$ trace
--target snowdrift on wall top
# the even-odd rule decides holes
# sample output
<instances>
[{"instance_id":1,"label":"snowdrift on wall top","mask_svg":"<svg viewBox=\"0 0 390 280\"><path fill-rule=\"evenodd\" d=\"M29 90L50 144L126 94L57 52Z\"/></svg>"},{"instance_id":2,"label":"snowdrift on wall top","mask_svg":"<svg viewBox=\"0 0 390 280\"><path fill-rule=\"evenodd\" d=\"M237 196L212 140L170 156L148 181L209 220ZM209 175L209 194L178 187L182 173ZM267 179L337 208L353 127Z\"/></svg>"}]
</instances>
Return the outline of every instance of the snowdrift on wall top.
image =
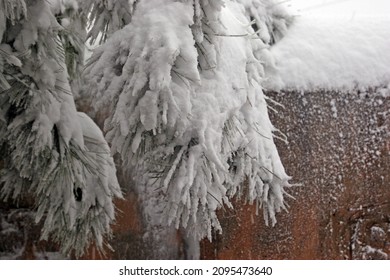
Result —
<instances>
[{"instance_id":1,"label":"snowdrift on wall top","mask_svg":"<svg viewBox=\"0 0 390 280\"><path fill-rule=\"evenodd\" d=\"M349 19L333 17L304 17L297 17L284 38L270 49L277 63L277 73L268 70L266 88L272 90L288 89L293 90L314 90L319 89L345 91L356 89L364 90L371 87L384 86L390 82L390 18L362 17Z\"/></svg>"}]
</instances>

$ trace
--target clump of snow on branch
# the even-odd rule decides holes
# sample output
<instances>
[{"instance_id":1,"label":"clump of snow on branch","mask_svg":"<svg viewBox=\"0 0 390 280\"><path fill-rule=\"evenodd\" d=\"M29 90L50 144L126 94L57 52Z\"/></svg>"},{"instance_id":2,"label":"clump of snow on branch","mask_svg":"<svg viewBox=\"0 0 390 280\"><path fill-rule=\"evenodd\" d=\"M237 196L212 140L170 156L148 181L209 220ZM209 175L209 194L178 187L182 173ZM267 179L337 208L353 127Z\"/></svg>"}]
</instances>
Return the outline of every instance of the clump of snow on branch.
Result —
<instances>
[{"instance_id":1,"label":"clump of snow on branch","mask_svg":"<svg viewBox=\"0 0 390 280\"><path fill-rule=\"evenodd\" d=\"M268 44L273 44L280 40L287 32L288 27L293 21L293 17L290 15L282 4L282 2L278 2L274 0L237 0L237 2L242 3L245 7L246 13L250 18L259 37L264 42Z\"/></svg>"},{"instance_id":2,"label":"clump of snow on branch","mask_svg":"<svg viewBox=\"0 0 390 280\"><path fill-rule=\"evenodd\" d=\"M88 17L89 23L89 28L88 37L91 41L90 42L91 46L98 40L100 44L115 32L121 29L131 21L131 16L138 0L82 0L84 1L79 1L81 9L85 17Z\"/></svg>"},{"instance_id":3,"label":"clump of snow on branch","mask_svg":"<svg viewBox=\"0 0 390 280\"><path fill-rule=\"evenodd\" d=\"M2 199L17 199L27 194L33 195L36 206L36 221L44 220L42 239L50 237L59 242L64 253L68 253L74 248L77 256L81 254L93 240L102 249L104 235L110 234L110 224L114 219L114 207L112 201L113 197L122 197L115 174L115 167L109 153L109 149L99 129L87 116L77 114L68 78L67 68L65 62L65 50L59 34L64 30L54 15L52 1L39 0L26 2L16 1L1 1L0 24L1 43L0 48L0 71L2 79L0 86L0 150L4 164L0 178Z\"/></svg>"},{"instance_id":4,"label":"clump of snow on branch","mask_svg":"<svg viewBox=\"0 0 390 280\"><path fill-rule=\"evenodd\" d=\"M106 138L112 145L112 152L120 154L124 165L131 170L138 185L147 188L145 201L158 201L162 214L160 218L162 223L185 227L198 239L211 235L212 229L221 230L215 211L225 206L232 207L230 200L235 195L264 208L265 221L276 222L275 214L285 207L284 197L288 179L277 152L273 139L275 130L268 117L268 104L262 90L264 67L261 61L273 61L268 51L270 40L260 40L253 29L245 7L240 2L199 0L193 1L165 1L152 0L138 2L130 24L114 34L106 43L95 50L84 73L89 91L97 101L96 110L108 109L111 113L105 124Z\"/></svg>"}]
</instances>

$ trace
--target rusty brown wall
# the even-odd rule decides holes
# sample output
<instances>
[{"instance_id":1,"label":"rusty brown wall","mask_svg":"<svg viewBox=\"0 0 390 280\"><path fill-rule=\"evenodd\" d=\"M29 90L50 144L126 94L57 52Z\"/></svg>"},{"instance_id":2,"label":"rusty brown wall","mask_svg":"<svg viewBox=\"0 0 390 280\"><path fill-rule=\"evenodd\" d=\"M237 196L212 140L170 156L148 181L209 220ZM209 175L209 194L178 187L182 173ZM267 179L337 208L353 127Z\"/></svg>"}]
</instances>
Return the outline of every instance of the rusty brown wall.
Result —
<instances>
[{"instance_id":1,"label":"rusty brown wall","mask_svg":"<svg viewBox=\"0 0 390 280\"><path fill-rule=\"evenodd\" d=\"M288 92L284 93L268 93L273 99L282 104L285 108L277 108L280 113L271 115L273 123L288 136L289 145L277 141L281 157L287 171L293 178L292 182L303 186L293 186L289 192L296 200L288 199L289 213L280 213L275 228L265 227L261 214L256 216L254 207L237 203L235 211L220 212L224 233L215 237L213 243L204 240L201 245L203 259L361 259L368 258L381 259L390 257L390 97L373 92L369 94L355 92L350 94L320 91L311 93Z\"/></svg>"}]
</instances>

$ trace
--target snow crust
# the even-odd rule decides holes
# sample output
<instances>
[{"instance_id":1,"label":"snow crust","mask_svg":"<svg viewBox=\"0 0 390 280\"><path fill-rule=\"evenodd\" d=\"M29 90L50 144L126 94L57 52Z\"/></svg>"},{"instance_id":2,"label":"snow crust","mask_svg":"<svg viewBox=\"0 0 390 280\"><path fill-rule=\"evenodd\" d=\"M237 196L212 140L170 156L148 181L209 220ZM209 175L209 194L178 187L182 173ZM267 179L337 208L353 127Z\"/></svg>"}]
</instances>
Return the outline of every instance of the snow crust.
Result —
<instances>
[{"instance_id":1,"label":"snow crust","mask_svg":"<svg viewBox=\"0 0 390 280\"><path fill-rule=\"evenodd\" d=\"M294 90L314 90L318 89L333 90L342 90L365 89L372 87L387 85L390 81L390 18L370 17L349 18L335 17L319 17L302 16L296 17L285 37L270 49L276 61L277 72L269 71L265 88L273 90L285 89Z\"/></svg>"}]
</instances>

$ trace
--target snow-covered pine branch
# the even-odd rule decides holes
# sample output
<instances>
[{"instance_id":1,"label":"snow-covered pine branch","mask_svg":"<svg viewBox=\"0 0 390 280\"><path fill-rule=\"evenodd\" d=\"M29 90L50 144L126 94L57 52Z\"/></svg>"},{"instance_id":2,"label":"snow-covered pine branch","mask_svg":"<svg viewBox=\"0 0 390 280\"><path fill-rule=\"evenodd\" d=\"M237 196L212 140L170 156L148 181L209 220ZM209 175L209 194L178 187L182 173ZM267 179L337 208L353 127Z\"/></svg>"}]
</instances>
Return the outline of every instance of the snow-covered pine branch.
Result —
<instances>
[{"instance_id":1,"label":"snow-covered pine branch","mask_svg":"<svg viewBox=\"0 0 390 280\"><path fill-rule=\"evenodd\" d=\"M273 44L282 38L287 31L288 26L292 23L293 17L286 10L282 4L282 1L268 0L234 0L240 3L244 6L246 10L246 14L251 21L255 30L256 30L259 37L264 43L269 44Z\"/></svg>"},{"instance_id":2,"label":"snow-covered pine branch","mask_svg":"<svg viewBox=\"0 0 390 280\"><path fill-rule=\"evenodd\" d=\"M114 219L114 206L112 201L113 197L122 197L115 173L115 167L107 145L102 134L95 124L85 115L78 115L75 106L69 82L65 60L66 54L60 37L63 27L59 25L47 0L26 1L14 0L0 0L0 23L0 70L4 83L0 83L0 151L4 165L0 175L2 199L16 199L27 194L33 195L36 207L36 221L44 220L42 238L51 237L60 244L63 252L68 253L74 248L76 255L80 255L93 240L99 248L103 248L103 237L110 234L110 224Z\"/></svg>"},{"instance_id":3,"label":"snow-covered pine branch","mask_svg":"<svg viewBox=\"0 0 390 280\"><path fill-rule=\"evenodd\" d=\"M81 79L81 73L84 67L85 55L87 32L86 28L87 26L87 17L85 16L86 12L80 6L79 1L73 0L47 0L52 11L62 28L58 33L63 45L65 56L65 63L68 73L73 95L76 100L80 97Z\"/></svg>"},{"instance_id":4,"label":"snow-covered pine branch","mask_svg":"<svg viewBox=\"0 0 390 280\"><path fill-rule=\"evenodd\" d=\"M84 16L88 18L89 28L88 37L91 45L94 45L96 41L100 44L106 41L109 36L121 29L131 21L133 11L138 1L136 0L78 0L80 6Z\"/></svg>"},{"instance_id":5,"label":"snow-covered pine branch","mask_svg":"<svg viewBox=\"0 0 390 280\"><path fill-rule=\"evenodd\" d=\"M138 2L129 25L113 34L106 43L95 50L85 72L86 87L96 100L95 110L108 110L112 113L105 122L106 138L112 145L112 152L121 154L123 163L132 173L145 202L145 209L158 208L154 213L161 214L158 218L164 225L171 224L184 227L199 240L205 236L211 237L212 229L221 230L216 213L223 206L231 207L230 199L236 195L242 195L245 200L263 207L266 221L276 222L275 214L285 207L284 196L289 177L285 173L273 140L273 127L268 117L266 98L262 92L263 63L272 64L272 58L268 52L269 40L260 40L253 29L245 6L239 1L219 1L197 0L193 1L150 0ZM265 22L267 18L258 17Z\"/></svg>"}]
</instances>

